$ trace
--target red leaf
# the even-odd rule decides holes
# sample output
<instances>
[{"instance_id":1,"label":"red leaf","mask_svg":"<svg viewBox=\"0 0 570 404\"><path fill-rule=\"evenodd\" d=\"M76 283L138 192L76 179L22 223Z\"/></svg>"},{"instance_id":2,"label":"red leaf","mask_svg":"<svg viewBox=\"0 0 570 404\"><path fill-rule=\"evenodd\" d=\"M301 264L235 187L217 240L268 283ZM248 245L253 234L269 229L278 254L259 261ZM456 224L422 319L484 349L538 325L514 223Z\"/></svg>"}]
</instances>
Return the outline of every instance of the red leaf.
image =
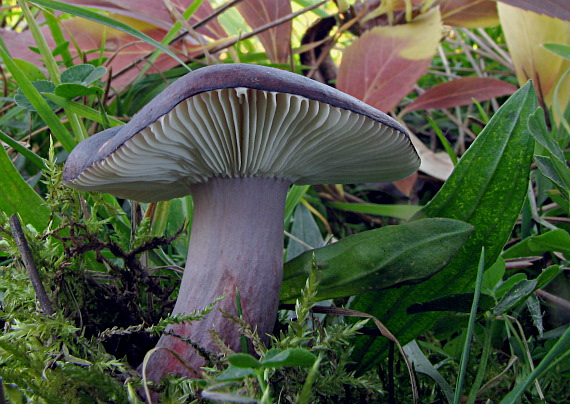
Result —
<instances>
[{"instance_id":1,"label":"red leaf","mask_svg":"<svg viewBox=\"0 0 570 404\"><path fill-rule=\"evenodd\" d=\"M366 32L344 51L337 81L337 88L356 97L376 108L385 111L390 111L399 103L401 99L411 91L416 82L426 71L437 49L441 33L441 24L439 12L437 8L417 18L411 23L394 26L376 27Z\"/></svg>"},{"instance_id":2,"label":"red leaf","mask_svg":"<svg viewBox=\"0 0 570 404\"><path fill-rule=\"evenodd\" d=\"M434 86L418 97L402 111L402 114L416 110L427 109L441 109L464 105L468 105L472 103L472 97L479 101L484 101L493 98L512 94L516 91L517 87L504 81L492 78L470 77L464 77Z\"/></svg>"},{"instance_id":3,"label":"red leaf","mask_svg":"<svg viewBox=\"0 0 570 404\"><path fill-rule=\"evenodd\" d=\"M504 3L540 14L543 14L552 17L568 21L570 21L570 1L566 0L498 0Z\"/></svg>"},{"instance_id":4,"label":"red leaf","mask_svg":"<svg viewBox=\"0 0 570 404\"><path fill-rule=\"evenodd\" d=\"M412 191L417 180L418 176L418 172L415 172L415 173L401 180L395 181L393 183L400 192L401 192L408 197L410 197Z\"/></svg>"},{"instance_id":5,"label":"red leaf","mask_svg":"<svg viewBox=\"0 0 570 404\"><path fill-rule=\"evenodd\" d=\"M290 0L244 0L237 4L237 9L251 28L255 29L292 13L291 4ZM263 32L258 35L259 38L266 51L267 55L271 62L276 63L287 63L290 53L291 21L287 21L277 26Z\"/></svg>"},{"instance_id":6,"label":"red leaf","mask_svg":"<svg viewBox=\"0 0 570 404\"><path fill-rule=\"evenodd\" d=\"M67 0L68 3L106 11L142 21L143 21L168 31L172 26L174 21L167 8L162 0ZM197 31L214 39L222 38L227 36L226 32L216 19L213 19ZM204 1L192 16L189 21L193 25L208 16L213 12L213 8L208 1ZM177 8L180 13L183 13L193 0L172 0L172 5Z\"/></svg>"}]
</instances>

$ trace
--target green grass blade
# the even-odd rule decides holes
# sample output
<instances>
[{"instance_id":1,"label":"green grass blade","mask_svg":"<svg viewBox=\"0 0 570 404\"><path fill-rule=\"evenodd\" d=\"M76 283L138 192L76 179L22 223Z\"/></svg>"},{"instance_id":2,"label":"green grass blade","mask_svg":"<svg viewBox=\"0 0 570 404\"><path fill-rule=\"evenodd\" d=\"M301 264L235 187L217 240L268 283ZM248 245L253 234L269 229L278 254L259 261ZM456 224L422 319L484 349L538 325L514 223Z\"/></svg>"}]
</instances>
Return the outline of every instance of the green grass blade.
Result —
<instances>
[{"instance_id":1,"label":"green grass blade","mask_svg":"<svg viewBox=\"0 0 570 404\"><path fill-rule=\"evenodd\" d=\"M36 89L31 82L26 76L18 67L4 50L0 48L0 56L21 90L32 104L40 116L48 126L54 136L68 152L72 150L77 143L55 113L49 106L46 101Z\"/></svg>"},{"instance_id":2,"label":"green grass blade","mask_svg":"<svg viewBox=\"0 0 570 404\"><path fill-rule=\"evenodd\" d=\"M86 119L105 125L106 123L105 116L98 111L83 104L49 93L44 93L43 95L50 100L54 102L60 106ZM106 115L108 122L112 127L117 126L123 125L125 123L113 117Z\"/></svg>"},{"instance_id":3,"label":"green grass blade","mask_svg":"<svg viewBox=\"0 0 570 404\"><path fill-rule=\"evenodd\" d=\"M285 224L287 225L291 219L291 218L296 207L310 187L309 185L301 186L293 185L289 190L286 200L285 209Z\"/></svg>"},{"instance_id":4,"label":"green grass blade","mask_svg":"<svg viewBox=\"0 0 570 404\"><path fill-rule=\"evenodd\" d=\"M446 217L464 221L474 226L476 230L467 242L455 256L448 266L424 283L358 296L350 306L356 310L363 311L382 319L383 323L393 332L402 344L409 342L428 329L443 314L434 312L408 314L407 308L414 303L428 301L443 296L465 292L471 288L476 277L477 263L473 258L479 255L481 248L485 246L486 262L491 263L495 262L510 236L520 212L528 190L528 180L535 142L528 129L528 119L537 107L536 94L530 82L520 89L497 111L488 124L462 157L452 174L438 193L415 217ZM362 336L356 340L353 358L361 371L377 363L387 352L387 342L367 336Z\"/></svg>"},{"instance_id":5,"label":"green grass blade","mask_svg":"<svg viewBox=\"0 0 570 404\"><path fill-rule=\"evenodd\" d=\"M43 159L33 152L25 147L0 130L0 141L4 142L17 151L37 167L43 170L46 169L46 166Z\"/></svg>"},{"instance_id":6,"label":"green grass blade","mask_svg":"<svg viewBox=\"0 0 570 404\"><path fill-rule=\"evenodd\" d=\"M85 8L79 7L61 2L52 0L30 0L31 3L48 8L56 10L93 21L102 24L133 36L151 45L167 54L177 61L183 66L190 70L186 64L175 54L166 47L147 35L125 24L101 14L92 11Z\"/></svg>"},{"instance_id":7,"label":"green grass blade","mask_svg":"<svg viewBox=\"0 0 570 404\"><path fill-rule=\"evenodd\" d=\"M421 206L409 205L390 205L367 203L352 203L332 202L327 204L327 206L343 210L352 212L384 216L393 217L408 220L421 209Z\"/></svg>"},{"instance_id":8,"label":"green grass blade","mask_svg":"<svg viewBox=\"0 0 570 404\"><path fill-rule=\"evenodd\" d=\"M467 333L460 361L460 372L457 380L453 402L455 404L459 404L467 370L471 345L474 333L477 314L482 285L483 275L485 268L485 252L483 247L481 251L475 286L475 290L468 324Z\"/></svg>"},{"instance_id":9,"label":"green grass blade","mask_svg":"<svg viewBox=\"0 0 570 404\"><path fill-rule=\"evenodd\" d=\"M40 232L47 227L50 216L49 208L45 204L43 200L26 182L12 163L4 148L0 146L0 173L2 173L2 179L0 182L0 210L9 216L18 212L24 224L30 224Z\"/></svg>"},{"instance_id":10,"label":"green grass blade","mask_svg":"<svg viewBox=\"0 0 570 404\"><path fill-rule=\"evenodd\" d=\"M444 135L439 127L433 119L426 115L426 118L436 133L445 150L448 154L451 159L454 166L456 166L458 162L458 159L456 154L452 147Z\"/></svg>"},{"instance_id":11,"label":"green grass blade","mask_svg":"<svg viewBox=\"0 0 570 404\"><path fill-rule=\"evenodd\" d=\"M515 388L501 401L501 404L515 404L520 402L520 398L525 391L529 388L534 381L540 377L570 353L570 327L568 327L562 336L544 357L538 366L524 379L516 384Z\"/></svg>"}]
</instances>

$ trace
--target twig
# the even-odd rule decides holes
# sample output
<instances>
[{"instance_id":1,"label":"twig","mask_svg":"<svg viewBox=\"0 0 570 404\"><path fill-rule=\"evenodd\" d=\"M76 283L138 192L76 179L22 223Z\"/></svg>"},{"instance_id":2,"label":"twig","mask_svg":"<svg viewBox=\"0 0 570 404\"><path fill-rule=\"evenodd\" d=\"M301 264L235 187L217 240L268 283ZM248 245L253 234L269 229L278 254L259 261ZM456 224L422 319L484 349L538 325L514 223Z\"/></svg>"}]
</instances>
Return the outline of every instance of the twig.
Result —
<instances>
[{"instance_id":1,"label":"twig","mask_svg":"<svg viewBox=\"0 0 570 404\"><path fill-rule=\"evenodd\" d=\"M54 310L41 280L40 275L33 259L30 249L19 220L17 214L15 214L10 217L9 222L11 231L19 250L23 264L27 271L41 308L44 313L48 315L54 315Z\"/></svg>"}]
</instances>

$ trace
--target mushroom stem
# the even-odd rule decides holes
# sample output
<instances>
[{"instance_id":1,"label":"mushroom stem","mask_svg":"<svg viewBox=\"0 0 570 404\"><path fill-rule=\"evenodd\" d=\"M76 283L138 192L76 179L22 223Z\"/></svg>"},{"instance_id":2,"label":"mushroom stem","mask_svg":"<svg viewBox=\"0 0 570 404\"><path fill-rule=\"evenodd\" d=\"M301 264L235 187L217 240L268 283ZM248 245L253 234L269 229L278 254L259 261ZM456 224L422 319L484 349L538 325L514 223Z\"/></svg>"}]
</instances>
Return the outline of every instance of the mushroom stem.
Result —
<instances>
[{"instance_id":1,"label":"mushroom stem","mask_svg":"<svg viewBox=\"0 0 570 404\"><path fill-rule=\"evenodd\" d=\"M203 320L171 326L166 331L187 338L205 349L215 352L220 351L212 341L210 330L215 330L232 350L240 351L240 334L235 324L223 316L222 311L237 316L235 293L239 289L243 319L256 328L261 338L267 340L266 334L272 331L276 317L283 270L283 234L284 204L290 181L277 178L253 177L249 178L215 178L201 184L192 185L191 190L195 207L187 262L178 297L173 314L186 313L202 309L220 296L226 296ZM199 367L205 365L205 361L188 343L170 335L162 335L156 347L168 348L178 353L196 372L192 374L171 354L163 350L155 351L147 365L147 378L155 381L168 372L191 377L200 377Z\"/></svg>"}]
</instances>

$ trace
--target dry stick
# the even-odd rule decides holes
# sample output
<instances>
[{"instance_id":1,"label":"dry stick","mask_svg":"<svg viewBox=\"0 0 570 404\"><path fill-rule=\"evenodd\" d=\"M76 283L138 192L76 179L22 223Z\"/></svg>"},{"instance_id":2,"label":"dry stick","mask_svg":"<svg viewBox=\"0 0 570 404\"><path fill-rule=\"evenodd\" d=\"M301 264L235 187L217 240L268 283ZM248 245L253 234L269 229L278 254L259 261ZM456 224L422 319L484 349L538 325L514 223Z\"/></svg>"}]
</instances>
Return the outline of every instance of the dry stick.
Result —
<instances>
[{"instance_id":1,"label":"dry stick","mask_svg":"<svg viewBox=\"0 0 570 404\"><path fill-rule=\"evenodd\" d=\"M41 280L38 270L32 257L30 249L19 220L17 214L13 214L9 220L11 231L19 250L23 264L27 271L41 308L44 313L48 315L54 315L54 310Z\"/></svg>"}]
</instances>

